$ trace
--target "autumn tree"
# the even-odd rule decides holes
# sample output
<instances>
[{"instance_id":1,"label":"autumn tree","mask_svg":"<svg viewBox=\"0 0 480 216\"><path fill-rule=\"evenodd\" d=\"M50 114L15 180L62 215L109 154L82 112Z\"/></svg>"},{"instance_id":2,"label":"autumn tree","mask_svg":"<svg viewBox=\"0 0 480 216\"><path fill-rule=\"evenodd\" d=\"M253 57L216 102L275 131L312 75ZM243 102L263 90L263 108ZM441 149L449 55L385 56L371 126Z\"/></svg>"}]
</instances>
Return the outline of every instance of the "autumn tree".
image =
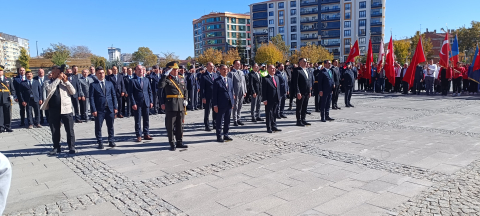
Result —
<instances>
[{"instance_id":1,"label":"autumn tree","mask_svg":"<svg viewBox=\"0 0 480 216\"><path fill-rule=\"evenodd\" d=\"M29 65L30 57L27 52L27 50L23 47L21 47L19 59L18 60L20 65L27 70L29 69Z\"/></svg>"},{"instance_id":2,"label":"autumn tree","mask_svg":"<svg viewBox=\"0 0 480 216\"><path fill-rule=\"evenodd\" d=\"M236 60L240 60L241 58L239 54L237 49L235 47L234 49L230 49L225 53L223 53L223 62L227 65L233 65L233 62Z\"/></svg>"},{"instance_id":3,"label":"autumn tree","mask_svg":"<svg viewBox=\"0 0 480 216\"><path fill-rule=\"evenodd\" d=\"M328 59L333 59L333 54L329 53L329 51L323 47L315 44L309 43L307 43L306 46L301 47L300 51L296 50L294 52L291 56L290 59L291 62L295 62L296 63L301 58L306 58L310 60L310 62L314 63Z\"/></svg>"},{"instance_id":4,"label":"autumn tree","mask_svg":"<svg viewBox=\"0 0 480 216\"><path fill-rule=\"evenodd\" d=\"M55 65L60 66L64 64L66 64L67 59L70 57L70 51L67 49L61 49L57 51L55 51L52 53L51 62Z\"/></svg>"},{"instance_id":5,"label":"autumn tree","mask_svg":"<svg viewBox=\"0 0 480 216\"><path fill-rule=\"evenodd\" d=\"M476 21L472 21L471 23L471 27L469 28L463 27L459 28L457 32L459 44L459 50L467 50L467 54L469 58L469 59L473 59L474 53L476 49L477 42L480 42L480 22Z\"/></svg>"},{"instance_id":6,"label":"autumn tree","mask_svg":"<svg viewBox=\"0 0 480 216\"><path fill-rule=\"evenodd\" d=\"M137 51L132 54L132 60L138 64L141 63L143 66L148 67L152 66L157 64L158 60L157 56L147 47L139 47Z\"/></svg>"},{"instance_id":7,"label":"autumn tree","mask_svg":"<svg viewBox=\"0 0 480 216\"><path fill-rule=\"evenodd\" d=\"M271 38L271 41L277 48L279 50L282 52L284 57L283 57L282 61L288 59L290 50L290 46L287 46L285 42L282 37L282 35L278 34L276 36Z\"/></svg>"},{"instance_id":8,"label":"autumn tree","mask_svg":"<svg viewBox=\"0 0 480 216\"><path fill-rule=\"evenodd\" d=\"M175 53L173 52L163 52L160 54L159 65L161 67L166 67L166 65L170 62L175 61L179 61L179 56L175 55Z\"/></svg>"},{"instance_id":9,"label":"autumn tree","mask_svg":"<svg viewBox=\"0 0 480 216\"><path fill-rule=\"evenodd\" d=\"M409 40L397 40L393 41L394 48L395 60L399 62L402 65L406 63L407 59L410 55L410 45L411 41Z\"/></svg>"},{"instance_id":10,"label":"autumn tree","mask_svg":"<svg viewBox=\"0 0 480 216\"><path fill-rule=\"evenodd\" d=\"M420 33L418 30L415 35L411 38L410 49L410 57L413 57L414 53L414 50L416 50L416 47L419 40L420 35L421 35L422 39L422 44L425 55L426 58L428 59L432 58L433 52L432 47L433 49L433 45L430 39L428 38L426 38L425 34L420 34Z\"/></svg>"},{"instance_id":11,"label":"autumn tree","mask_svg":"<svg viewBox=\"0 0 480 216\"><path fill-rule=\"evenodd\" d=\"M223 56L221 51L211 48L209 48L202 54L197 57L196 61L204 65L206 65L206 63L211 62L214 64L220 64L222 60Z\"/></svg>"},{"instance_id":12,"label":"autumn tree","mask_svg":"<svg viewBox=\"0 0 480 216\"><path fill-rule=\"evenodd\" d=\"M282 62L284 57L283 53L271 42L267 43L269 44L263 44L258 48L255 56L255 60L257 63L264 64L274 64L274 65L278 62Z\"/></svg>"},{"instance_id":13,"label":"autumn tree","mask_svg":"<svg viewBox=\"0 0 480 216\"><path fill-rule=\"evenodd\" d=\"M50 44L51 47L50 47L43 51L44 52L40 55L47 59L52 59L54 55L54 53L57 53L57 56L61 55L62 56L67 56L67 59L70 55L70 51L69 47L61 43L55 44Z\"/></svg>"},{"instance_id":14,"label":"autumn tree","mask_svg":"<svg viewBox=\"0 0 480 216\"><path fill-rule=\"evenodd\" d=\"M86 46L71 46L69 49L71 57L74 58L90 58L92 55L92 53L90 49Z\"/></svg>"},{"instance_id":15,"label":"autumn tree","mask_svg":"<svg viewBox=\"0 0 480 216\"><path fill-rule=\"evenodd\" d=\"M107 60L103 57L95 55L92 55L90 58L91 62L94 67L102 66L105 70L107 68L106 66Z\"/></svg>"}]
</instances>

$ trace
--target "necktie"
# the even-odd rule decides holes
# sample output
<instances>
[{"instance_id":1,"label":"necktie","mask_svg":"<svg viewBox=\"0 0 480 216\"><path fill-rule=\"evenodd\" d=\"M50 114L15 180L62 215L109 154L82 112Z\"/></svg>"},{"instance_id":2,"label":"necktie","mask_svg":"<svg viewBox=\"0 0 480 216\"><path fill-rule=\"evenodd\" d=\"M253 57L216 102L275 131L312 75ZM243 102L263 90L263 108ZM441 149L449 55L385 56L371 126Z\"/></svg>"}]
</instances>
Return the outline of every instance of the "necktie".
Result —
<instances>
[{"instance_id":1,"label":"necktie","mask_svg":"<svg viewBox=\"0 0 480 216\"><path fill-rule=\"evenodd\" d=\"M228 88L228 84L227 79L225 76L224 81L227 88Z\"/></svg>"},{"instance_id":2,"label":"necktie","mask_svg":"<svg viewBox=\"0 0 480 216\"><path fill-rule=\"evenodd\" d=\"M277 87L277 84L275 80L274 76L272 76L273 84L274 82L275 87Z\"/></svg>"},{"instance_id":3,"label":"necktie","mask_svg":"<svg viewBox=\"0 0 480 216\"><path fill-rule=\"evenodd\" d=\"M332 78L332 74L331 70L328 70L330 78Z\"/></svg>"},{"instance_id":4,"label":"necktie","mask_svg":"<svg viewBox=\"0 0 480 216\"><path fill-rule=\"evenodd\" d=\"M27 81L29 82L29 86L31 90L32 86L31 81Z\"/></svg>"},{"instance_id":5,"label":"necktie","mask_svg":"<svg viewBox=\"0 0 480 216\"><path fill-rule=\"evenodd\" d=\"M117 81L117 74L115 74L115 81Z\"/></svg>"},{"instance_id":6,"label":"necktie","mask_svg":"<svg viewBox=\"0 0 480 216\"><path fill-rule=\"evenodd\" d=\"M24 81L25 80L23 76L22 77L22 81Z\"/></svg>"},{"instance_id":7,"label":"necktie","mask_svg":"<svg viewBox=\"0 0 480 216\"><path fill-rule=\"evenodd\" d=\"M41 86L43 86L43 78L41 78L40 81Z\"/></svg>"},{"instance_id":8,"label":"necktie","mask_svg":"<svg viewBox=\"0 0 480 216\"><path fill-rule=\"evenodd\" d=\"M101 81L101 87L105 96L106 93L105 86L104 87L104 83L105 82Z\"/></svg>"},{"instance_id":9,"label":"necktie","mask_svg":"<svg viewBox=\"0 0 480 216\"><path fill-rule=\"evenodd\" d=\"M140 78L140 82L141 88L143 91L143 80L140 76L139 80Z\"/></svg>"}]
</instances>

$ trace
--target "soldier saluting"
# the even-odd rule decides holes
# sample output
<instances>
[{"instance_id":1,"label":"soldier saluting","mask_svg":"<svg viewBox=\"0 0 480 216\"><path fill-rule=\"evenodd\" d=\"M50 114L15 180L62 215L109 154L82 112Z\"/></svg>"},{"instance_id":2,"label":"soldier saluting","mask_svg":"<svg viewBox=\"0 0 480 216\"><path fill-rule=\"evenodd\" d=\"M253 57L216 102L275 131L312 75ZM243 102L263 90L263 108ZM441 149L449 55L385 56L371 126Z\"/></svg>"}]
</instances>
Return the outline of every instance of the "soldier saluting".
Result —
<instances>
[{"instance_id":1,"label":"soldier saluting","mask_svg":"<svg viewBox=\"0 0 480 216\"><path fill-rule=\"evenodd\" d=\"M16 97L15 91L12 80L11 79L4 76L4 68L1 64L0 67L0 133L5 132L13 132L13 131L10 126L11 122L11 109L12 101L17 98Z\"/></svg>"},{"instance_id":2,"label":"soldier saluting","mask_svg":"<svg viewBox=\"0 0 480 216\"><path fill-rule=\"evenodd\" d=\"M165 121L169 144L170 144L170 150L174 151L178 148L188 148L188 146L183 143L183 125L184 119L186 112L186 107L188 104L188 93L185 82L185 78L177 73L179 68L178 63L174 61L167 64L166 67L170 69L165 74L160 81L157 87L163 89L164 94L162 100L160 101L161 107L166 113ZM176 142L174 145L173 138L175 132L175 138Z\"/></svg>"}]
</instances>

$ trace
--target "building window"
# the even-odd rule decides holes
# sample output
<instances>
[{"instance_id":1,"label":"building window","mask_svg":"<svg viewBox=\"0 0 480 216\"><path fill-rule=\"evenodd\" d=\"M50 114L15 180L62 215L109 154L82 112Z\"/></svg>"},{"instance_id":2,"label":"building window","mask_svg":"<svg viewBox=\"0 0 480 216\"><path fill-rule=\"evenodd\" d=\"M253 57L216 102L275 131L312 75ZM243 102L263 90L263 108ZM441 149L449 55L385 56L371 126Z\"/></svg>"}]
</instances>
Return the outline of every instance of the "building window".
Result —
<instances>
[{"instance_id":1,"label":"building window","mask_svg":"<svg viewBox=\"0 0 480 216\"><path fill-rule=\"evenodd\" d=\"M232 25L231 28L231 30L236 31L236 25Z\"/></svg>"},{"instance_id":2,"label":"building window","mask_svg":"<svg viewBox=\"0 0 480 216\"><path fill-rule=\"evenodd\" d=\"M345 12L345 18L343 19L351 19L351 13L349 12Z\"/></svg>"},{"instance_id":3,"label":"building window","mask_svg":"<svg viewBox=\"0 0 480 216\"><path fill-rule=\"evenodd\" d=\"M284 4L285 3L281 2L279 3L278 4L278 8L280 9L284 8Z\"/></svg>"},{"instance_id":4,"label":"building window","mask_svg":"<svg viewBox=\"0 0 480 216\"><path fill-rule=\"evenodd\" d=\"M247 26L247 31L251 31L250 28L250 26Z\"/></svg>"},{"instance_id":5,"label":"building window","mask_svg":"<svg viewBox=\"0 0 480 216\"><path fill-rule=\"evenodd\" d=\"M279 33L284 33L284 27L279 27Z\"/></svg>"},{"instance_id":6,"label":"building window","mask_svg":"<svg viewBox=\"0 0 480 216\"><path fill-rule=\"evenodd\" d=\"M291 24L296 24L297 20L296 17L292 17L291 20Z\"/></svg>"},{"instance_id":7,"label":"building window","mask_svg":"<svg viewBox=\"0 0 480 216\"><path fill-rule=\"evenodd\" d=\"M284 19L279 19L279 25L284 25Z\"/></svg>"},{"instance_id":8,"label":"building window","mask_svg":"<svg viewBox=\"0 0 480 216\"><path fill-rule=\"evenodd\" d=\"M366 44L366 38L362 37L363 38L359 38L359 43L362 44Z\"/></svg>"},{"instance_id":9,"label":"building window","mask_svg":"<svg viewBox=\"0 0 480 216\"><path fill-rule=\"evenodd\" d=\"M350 28L351 26L351 21L345 21L344 24L344 28Z\"/></svg>"},{"instance_id":10,"label":"building window","mask_svg":"<svg viewBox=\"0 0 480 216\"><path fill-rule=\"evenodd\" d=\"M359 26L362 27L366 26L366 20L364 19L360 20L359 21Z\"/></svg>"},{"instance_id":11,"label":"building window","mask_svg":"<svg viewBox=\"0 0 480 216\"><path fill-rule=\"evenodd\" d=\"M279 17L283 17L284 15L284 11L279 11Z\"/></svg>"},{"instance_id":12,"label":"building window","mask_svg":"<svg viewBox=\"0 0 480 216\"><path fill-rule=\"evenodd\" d=\"M237 34L235 32L231 32L231 38L237 38Z\"/></svg>"},{"instance_id":13,"label":"building window","mask_svg":"<svg viewBox=\"0 0 480 216\"><path fill-rule=\"evenodd\" d=\"M296 15L296 9L291 9L291 15Z\"/></svg>"},{"instance_id":14,"label":"building window","mask_svg":"<svg viewBox=\"0 0 480 216\"><path fill-rule=\"evenodd\" d=\"M246 19L238 19L238 24L246 24Z\"/></svg>"},{"instance_id":15,"label":"building window","mask_svg":"<svg viewBox=\"0 0 480 216\"><path fill-rule=\"evenodd\" d=\"M270 11L269 14L269 16L274 16L274 12L272 11Z\"/></svg>"},{"instance_id":16,"label":"building window","mask_svg":"<svg viewBox=\"0 0 480 216\"><path fill-rule=\"evenodd\" d=\"M344 33L345 38L346 37L351 36L351 30L345 30Z\"/></svg>"},{"instance_id":17,"label":"building window","mask_svg":"<svg viewBox=\"0 0 480 216\"><path fill-rule=\"evenodd\" d=\"M366 17L366 11L360 11L359 13L359 17L362 18Z\"/></svg>"},{"instance_id":18,"label":"building window","mask_svg":"<svg viewBox=\"0 0 480 216\"><path fill-rule=\"evenodd\" d=\"M285 41L285 39L284 35L281 35L282 40Z\"/></svg>"},{"instance_id":19,"label":"building window","mask_svg":"<svg viewBox=\"0 0 480 216\"><path fill-rule=\"evenodd\" d=\"M236 24L236 18L231 18L231 23Z\"/></svg>"},{"instance_id":20,"label":"building window","mask_svg":"<svg viewBox=\"0 0 480 216\"><path fill-rule=\"evenodd\" d=\"M366 7L366 1L363 1L359 3L359 8L361 9L365 9Z\"/></svg>"},{"instance_id":21,"label":"building window","mask_svg":"<svg viewBox=\"0 0 480 216\"><path fill-rule=\"evenodd\" d=\"M350 10L351 8L351 4L345 4L345 10Z\"/></svg>"},{"instance_id":22,"label":"building window","mask_svg":"<svg viewBox=\"0 0 480 216\"><path fill-rule=\"evenodd\" d=\"M269 24L274 24L274 20L272 18L270 21L269 19Z\"/></svg>"},{"instance_id":23,"label":"building window","mask_svg":"<svg viewBox=\"0 0 480 216\"><path fill-rule=\"evenodd\" d=\"M270 3L269 6L269 8L274 8L274 4L272 3Z\"/></svg>"},{"instance_id":24,"label":"building window","mask_svg":"<svg viewBox=\"0 0 480 216\"><path fill-rule=\"evenodd\" d=\"M296 7L296 1L291 1L290 3L290 7Z\"/></svg>"},{"instance_id":25,"label":"building window","mask_svg":"<svg viewBox=\"0 0 480 216\"><path fill-rule=\"evenodd\" d=\"M291 34L291 40L297 40L297 34Z\"/></svg>"},{"instance_id":26,"label":"building window","mask_svg":"<svg viewBox=\"0 0 480 216\"><path fill-rule=\"evenodd\" d=\"M291 48L292 48L296 49L297 47L297 42L291 42Z\"/></svg>"},{"instance_id":27,"label":"building window","mask_svg":"<svg viewBox=\"0 0 480 216\"><path fill-rule=\"evenodd\" d=\"M345 39L344 41L344 45L345 47L349 47L351 44L351 39Z\"/></svg>"},{"instance_id":28,"label":"building window","mask_svg":"<svg viewBox=\"0 0 480 216\"><path fill-rule=\"evenodd\" d=\"M297 26L291 26L291 32L297 32Z\"/></svg>"},{"instance_id":29,"label":"building window","mask_svg":"<svg viewBox=\"0 0 480 216\"><path fill-rule=\"evenodd\" d=\"M359 29L359 36L366 36L366 30L364 29Z\"/></svg>"},{"instance_id":30,"label":"building window","mask_svg":"<svg viewBox=\"0 0 480 216\"><path fill-rule=\"evenodd\" d=\"M269 37L273 37L274 33L274 27L269 27Z\"/></svg>"}]
</instances>

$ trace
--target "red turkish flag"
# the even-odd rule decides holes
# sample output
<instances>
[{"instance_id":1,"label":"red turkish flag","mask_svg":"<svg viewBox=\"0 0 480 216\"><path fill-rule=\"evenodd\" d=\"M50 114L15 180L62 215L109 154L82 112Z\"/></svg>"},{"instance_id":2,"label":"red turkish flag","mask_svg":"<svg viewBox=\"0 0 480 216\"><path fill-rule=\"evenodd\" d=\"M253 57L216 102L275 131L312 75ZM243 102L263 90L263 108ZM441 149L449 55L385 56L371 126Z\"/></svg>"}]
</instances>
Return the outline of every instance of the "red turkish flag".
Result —
<instances>
[{"instance_id":1,"label":"red turkish flag","mask_svg":"<svg viewBox=\"0 0 480 216\"><path fill-rule=\"evenodd\" d=\"M415 53L411 61L411 63L407 69L406 73L403 79L405 82L409 83L409 89L413 86L414 78L417 65L421 63L426 61L426 60L423 49L422 43L422 39L420 36L418 41Z\"/></svg>"},{"instance_id":2,"label":"red turkish flag","mask_svg":"<svg viewBox=\"0 0 480 216\"><path fill-rule=\"evenodd\" d=\"M350 53L348 57L346 62L345 63L351 62L355 62L355 59L354 58L360 55L359 45L358 44L358 40L357 40L352 48L351 47Z\"/></svg>"},{"instance_id":3,"label":"red turkish flag","mask_svg":"<svg viewBox=\"0 0 480 216\"><path fill-rule=\"evenodd\" d=\"M393 41L391 36L387 52L386 60L385 65L385 74L389 81L394 87L395 85L395 78L394 59L394 54Z\"/></svg>"},{"instance_id":4,"label":"red turkish flag","mask_svg":"<svg viewBox=\"0 0 480 216\"><path fill-rule=\"evenodd\" d=\"M440 56L440 60L439 64L444 67L446 68L449 67L449 53L450 49L449 38L448 31L444 40L442 46L439 56Z\"/></svg>"},{"instance_id":5,"label":"red turkish flag","mask_svg":"<svg viewBox=\"0 0 480 216\"><path fill-rule=\"evenodd\" d=\"M369 43L369 45L368 50L366 64L366 70L365 74L367 74L369 75L365 77L370 80L370 84L372 83L372 79L371 75L372 73L371 69L373 61L373 56L372 43L370 38Z\"/></svg>"},{"instance_id":6,"label":"red turkish flag","mask_svg":"<svg viewBox=\"0 0 480 216\"><path fill-rule=\"evenodd\" d=\"M473 71L480 70L480 49L475 60L473 67ZM478 45L477 48L478 50Z\"/></svg>"},{"instance_id":7,"label":"red turkish flag","mask_svg":"<svg viewBox=\"0 0 480 216\"><path fill-rule=\"evenodd\" d=\"M378 57L377 62L377 73L380 73L383 65L382 66L383 62L383 59L385 55L384 44L383 37L382 37L380 45Z\"/></svg>"}]
</instances>

